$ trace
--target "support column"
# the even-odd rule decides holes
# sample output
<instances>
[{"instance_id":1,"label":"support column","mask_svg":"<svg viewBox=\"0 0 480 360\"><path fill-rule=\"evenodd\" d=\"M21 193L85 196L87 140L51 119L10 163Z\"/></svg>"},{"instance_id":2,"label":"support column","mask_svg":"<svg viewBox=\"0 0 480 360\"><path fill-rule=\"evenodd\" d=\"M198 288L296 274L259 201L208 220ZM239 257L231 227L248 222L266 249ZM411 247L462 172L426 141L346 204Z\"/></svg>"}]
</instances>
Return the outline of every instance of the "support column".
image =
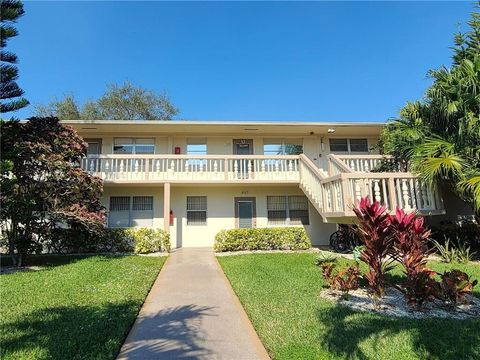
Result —
<instances>
[{"instance_id":1,"label":"support column","mask_svg":"<svg viewBox=\"0 0 480 360\"><path fill-rule=\"evenodd\" d=\"M170 233L170 211L171 207L170 194L171 193L170 188L171 188L170 183L165 183L164 186L164 207L163 211L164 215L164 230L168 233Z\"/></svg>"}]
</instances>

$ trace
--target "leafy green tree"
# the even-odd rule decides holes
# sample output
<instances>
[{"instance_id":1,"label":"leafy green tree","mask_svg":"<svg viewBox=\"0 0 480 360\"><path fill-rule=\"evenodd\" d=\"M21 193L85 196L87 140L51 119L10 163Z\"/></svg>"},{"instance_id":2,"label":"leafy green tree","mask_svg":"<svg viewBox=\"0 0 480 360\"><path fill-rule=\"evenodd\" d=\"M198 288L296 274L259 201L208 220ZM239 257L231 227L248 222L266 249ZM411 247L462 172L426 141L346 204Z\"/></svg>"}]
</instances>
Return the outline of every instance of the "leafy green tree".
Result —
<instances>
[{"instance_id":1,"label":"leafy green tree","mask_svg":"<svg viewBox=\"0 0 480 360\"><path fill-rule=\"evenodd\" d=\"M57 118L31 118L27 123L14 120L1 122L1 149L2 157L0 179L1 192L0 197L0 223L3 235L15 265L22 266L25 258L30 253L42 251L47 247L53 233L60 227L73 227L80 232L91 234L101 234L104 228L104 209L100 202L103 184L101 179L90 175L79 167L80 161L86 153L86 144L71 127L62 125Z\"/></svg>"},{"instance_id":2,"label":"leafy green tree","mask_svg":"<svg viewBox=\"0 0 480 360\"><path fill-rule=\"evenodd\" d=\"M130 82L126 82L122 85L112 84L107 85L107 90L99 99L86 102L82 107L78 104L73 95L66 95L63 99L53 101L47 105L40 105L36 106L36 115L41 117L48 116L55 116L62 120L77 120L81 119L86 120L170 120L180 111L171 102L165 94L157 94L152 91L132 85Z\"/></svg>"},{"instance_id":3,"label":"leafy green tree","mask_svg":"<svg viewBox=\"0 0 480 360\"><path fill-rule=\"evenodd\" d=\"M9 39L18 35L18 31L13 25L24 13L22 2L17 0L1 0L0 7L0 28L1 32L0 39L0 71L1 75L0 80L0 99L2 100L0 104L0 113L4 113L14 111L23 108L30 103L22 96L24 92L18 85L16 81L18 78L18 70L15 65L18 61L17 56L11 52L4 50Z\"/></svg>"},{"instance_id":4,"label":"leafy green tree","mask_svg":"<svg viewBox=\"0 0 480 360\"><path fill-rule=\"evenodd\" d=\"M400 112L400 118L386 126L383 132L381 142L385 152L393 155L398 159L406 160L409 169L417 173L428 183L433 186L445 184L464 200L471 204L480 212L480 13L474 11L469 22L469 31L455 35L453 62L451 68L443 67L429 72L429 76L433 79L433 85L426 91L423 100L407 104Z\"/></svg>"}]
</instances>

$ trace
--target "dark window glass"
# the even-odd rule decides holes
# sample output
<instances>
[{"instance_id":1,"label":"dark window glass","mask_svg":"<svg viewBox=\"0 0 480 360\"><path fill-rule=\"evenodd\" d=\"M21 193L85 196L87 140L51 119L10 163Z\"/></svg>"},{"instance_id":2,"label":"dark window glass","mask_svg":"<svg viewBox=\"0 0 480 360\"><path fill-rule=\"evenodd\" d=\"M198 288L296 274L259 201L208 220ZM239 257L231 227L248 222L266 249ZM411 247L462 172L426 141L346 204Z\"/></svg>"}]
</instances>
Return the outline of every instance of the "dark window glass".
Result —
<instances>
[{"instance_id":1,"label":"dark window glass","mask_svg":"<svg viewBox=\"0 0 480 360\"><path fill-rule=\"evenodd\" d=\"M110 200L110 211L129 211L130 207L130 197L126 196L122 196L118 197L111 197Z\"/></svg>"},{"instance_id":2,"label":"dark window glass","mask_svg":"<svg viewBox=\"0 0 480 360\"><path fill-rule=\"evenodd\" d=\"M348 152L348 144L347 139L331 139L329 140L330 146L330 151L335 152Z\"/></svg>"},{"instance_id":3,"label":"dark window glass","mask_svg":"<svg viewBox=\"0 0 480 360\"><path fill-rule=\"evenodd\" d=\"M288 196L289 204L289 212L290 224L299 224L308 225L309 223L308 200L305 196Z\"/></svg>"},{"instance_id":4,"label":"dark window glass","mask_svg":"<svg viewBox=\"0 0 480 360\"><path fill-rule=\"evenodd\" d=\"M287 219L287 205L286 196L267 196L267 211L268 223L274 225L281 224L285 224Z\"/></svg>"},{"instance_id":5,"label":"dark window glass","mask_svg":"<svg viewBox=\"0 0 480 360\"><path fill-rule=\"evenodd\" d=\"M366 139L350 139L350 151L353 152L368 152L368 140Z\"/></svg>"},{"instance_id":6,"label":"dark window glass","mask_svg":"<svg viewBox=\"0 0 480 360\"><path fill-rule=\"evenodd\" d=\"M298 155L303 154L303 145L295 144L287 144L289 143L285 144L285 154L288 155Z\"/></svg>"},{"instance_id":7,"label":"dark window glass","mask_svg":"<svg viewBox=\"0 0 480 360\"><path fill-rule=\"evenodd\" d=\"M187 196L187 225L207 225L207 196Z\"/></svg>"},{"instance_id":8,"label":"dark window glass","mask_svg":"<svg viewBox=\"0 0 480 360\"><path fill-rule=\"evenodd\" d=\"M135 211L149 211L153 210L153 197L149 196L136 196L134 197L133 198L133 203L132 210Z\"/></svg>"}]
</instances>

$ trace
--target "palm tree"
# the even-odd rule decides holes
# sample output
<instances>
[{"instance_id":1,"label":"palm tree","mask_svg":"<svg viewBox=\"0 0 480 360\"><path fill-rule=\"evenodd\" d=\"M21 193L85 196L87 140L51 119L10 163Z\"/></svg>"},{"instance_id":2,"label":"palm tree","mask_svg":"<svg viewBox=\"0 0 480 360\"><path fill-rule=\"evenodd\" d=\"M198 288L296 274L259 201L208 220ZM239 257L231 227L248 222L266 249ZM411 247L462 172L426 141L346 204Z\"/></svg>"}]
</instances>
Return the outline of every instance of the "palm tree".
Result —
<instances>
[{"instance_id":1,"label":"palm tree","mask_svg":"<svg viewBox=\"0 0 480 360\"><path fill-rule=\"evenodd\" d=\"M471 19L468 23L471 29L467 33L456 35L452 67L449 69L445 67L430 71L429 75L433 80L432 86L427 90L423 100L407 104L400 113L400 118L387 125L382 135L383 150L396 158L408 160L409 169L421 176L423 180L432 186L436 186L440 183L445 183L457 194L475 207L476 211L480 213L480 19L480 13L473 11Z\"/></svg>"}]
</instances>

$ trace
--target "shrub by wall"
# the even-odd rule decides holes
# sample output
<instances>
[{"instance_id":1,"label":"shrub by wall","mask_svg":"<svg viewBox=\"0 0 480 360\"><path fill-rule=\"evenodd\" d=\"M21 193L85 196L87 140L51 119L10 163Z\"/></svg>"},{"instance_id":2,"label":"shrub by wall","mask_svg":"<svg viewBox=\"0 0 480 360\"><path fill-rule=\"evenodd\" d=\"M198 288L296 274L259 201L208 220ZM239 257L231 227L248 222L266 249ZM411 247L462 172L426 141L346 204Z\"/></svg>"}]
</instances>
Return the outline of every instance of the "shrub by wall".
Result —
<instances>
[{"instance_id":1,"label":"shrub by wall","mask_svg":"<svg viewBox=\"0 0 480 360\"><path fill-rule=\"evenodd\" d=\"M220 231L215 237L214 250L220 252L229 251L252 250L301 250L308 249L312 246L304 228L296 227L276 227L274 228L233 229Z\"/></svg>"},{"instance_id":2,"label":"shrub by wall","mask_svg":"<svg viewBox=\"0 0 480 360\"><path fill-rule=\"evenodd\" d=\"M45 251L49 253L92 253L115 252L124 253L133 252L137 253L166 252L170 251L170 243L169 234L162 230L147 228L106 228L104 232L100 235L94 236L86 235L72 229L57 229L52 233L51 238L45 249L40 249L36 253L41 253Z\"/></svg>"},{"instance_id":3,"label":"shrub by wall","mask_svg":"<svg viewBox=\"0 0 480 360\"><path fill-rule=\"evenodd\" d=\"M118 229L108 229L107 232L110 239L110 243L112 246L112 251L121 252L150 253L155 252L169 252L171 248L169 234L162 230L149 228L120 228Z\"/></svg>"},{"instance_id":4,"label":"shrub by wall","mask_svg":"<svg viewBox=\"0 0 480 360\"><path fill-rule=\"evenodd\" d=\"M446 240L449 240L451 244L455 246L462 245L471 247L472 250L476 251L480 251L480 224L469 223L463 224L460 226L456 224L447 223L449 224L443 224L436 226L431 226L432 233L431 238L435 240L440 244L444 244Z\"/></svg>"}]
</instances>

